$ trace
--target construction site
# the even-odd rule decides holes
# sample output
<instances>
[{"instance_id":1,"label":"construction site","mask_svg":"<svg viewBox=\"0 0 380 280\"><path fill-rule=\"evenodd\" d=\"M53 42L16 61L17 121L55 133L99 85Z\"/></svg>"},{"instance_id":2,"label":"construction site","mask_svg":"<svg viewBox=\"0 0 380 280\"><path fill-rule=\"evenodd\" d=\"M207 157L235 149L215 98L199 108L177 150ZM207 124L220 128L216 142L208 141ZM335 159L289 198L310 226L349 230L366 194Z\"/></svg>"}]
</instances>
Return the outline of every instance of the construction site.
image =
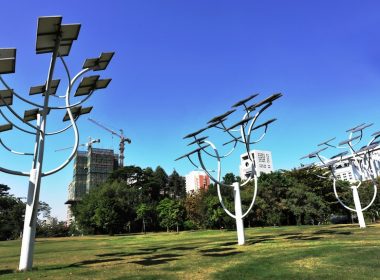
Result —
<instances>
[{"instance_id":1,"label":"construction site","mask_svg":"<svg viewBox=\"0 0 380 280\"><path fill-rule=\"evenodd\" d=\"M101 139L93 139L89 138L89 141L85 144L80 145L87 147L86 151L77 150L73 163L73 178L68 187L68 200L64 203L68 205L67 218L67 222L71 223L73 219L71 208L71 206L81 201L86 193L88 193L91 189L96 187L105 182L113 171L124 166L124 150L125 142L130 144L131 140L123 136L123 129L118 133L92 119L88 119L90 121L114 135L120 138L119 149L119 154L114 153L113 149L108 149L94 148L93 143L99 143Z\"/></svg>"}]
</instances>

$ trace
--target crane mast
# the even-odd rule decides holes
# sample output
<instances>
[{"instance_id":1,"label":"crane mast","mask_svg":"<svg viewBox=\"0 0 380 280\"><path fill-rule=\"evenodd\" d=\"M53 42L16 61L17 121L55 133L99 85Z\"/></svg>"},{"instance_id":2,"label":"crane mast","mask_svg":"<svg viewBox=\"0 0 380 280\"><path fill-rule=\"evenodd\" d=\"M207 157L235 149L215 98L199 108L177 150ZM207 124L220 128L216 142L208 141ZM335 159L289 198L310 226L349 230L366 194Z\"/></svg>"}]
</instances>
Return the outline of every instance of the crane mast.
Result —
<instances>
[{"instance_id":1,"label":"crane mast","mask_svg":"<svg viewBox=\"0 0 380 280\"><path fill-rule=\"evenodd\" d=\"M88 120L107 131L114 135L115 135L120 138L119 147L119 166L122 167L124 166L124 157L125 143L126 141L129 145L131 142L132 141L128 138L124 136L124 133L122 129L120 129L120 133L118 133L111 129L107 127L95 120L90 118L88 118Z\"/></svg>"}]
</instances>

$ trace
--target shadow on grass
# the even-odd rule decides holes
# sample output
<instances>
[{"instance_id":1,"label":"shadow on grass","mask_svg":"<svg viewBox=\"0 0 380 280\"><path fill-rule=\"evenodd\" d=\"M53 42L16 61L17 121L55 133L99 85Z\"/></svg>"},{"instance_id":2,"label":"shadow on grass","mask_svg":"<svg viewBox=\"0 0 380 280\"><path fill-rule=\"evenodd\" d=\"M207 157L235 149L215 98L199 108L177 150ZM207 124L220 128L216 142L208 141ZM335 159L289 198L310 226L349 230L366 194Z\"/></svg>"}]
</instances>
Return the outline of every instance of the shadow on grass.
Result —
<instances>
[{"instance_id":1,"label":"shadow on grass","mask_svg":"<svg viewBox=\"0 0 380 280\"><path fill-rule=\"evenodd\" d=\"M256 236L252 238L247 239L246 244L248 245L252 245L269 241L271 241L275 240L275 236L268 235L265 235L261 236Z\"/></svg>"},{"instance_id":2,"label":"shadow on grass","mask_svg":"<svg viewBox=\"0 0 380 280\"><path fill-rule=\"evenodd\" d=\"M120 252L116 252L114 253L110 253L98 254L95 256L100 257L127 257L138 256L150 254L150 252L140 252L130 253Z\"/></svg>"},{"instance_id":3,"label":"shadow on grass","mask_svg":"<svg viewBox=\"0 0 380 280\"><path fill-rule=\"evenodd\" d=\"M344 235L350 235L353 233L350 231L344 231L328 230L318 230L320 231L316 231L311 234L317 235L324 234L337 235L335 234Z\"/></svg>"},{"instance_id":4,"label":"shadow on grass","mask_svg":"<svg viewBox=\"0 0 380 280\"><path fill-rule=\"evenodd\" d=\"M142 259L143 260L133 261L129 263L139 264L145 266L150 266L155 265L166 264L172 261L180 259L177 257L181 257L183 255L175 254L158 254L160 255L156 255Z\"/></svg>"},{"instance_id":5,"label":"shadow on grass","mask_svg":"<svg viewBox=\"0 0 380 280\"><path fill-rule=\"evenodd\" d=\"M243 253L239 251L230 251L232 252L216 253L209 253L203 254L203 256L216 257L225 257L237 255Z\"/></svg>"},{"instance_id":6,"label":"shadow on grass","mask_svg":"<svg viewBox=\"0 0 380 280\"><path fill-rule=\"evenodd\" d=\"M166 247L154 247L150 248L143 248L137 249L141 251L151 252L155 252L162 249L166 249Z\"/></svg>"},{"instance_id":7,"label":"shadow on grass","mask_svg":"<svg viewBox=\"0 0 380 280\"><path fill-rule=\"evenodd\" d=\"M242 252L234 250L236 249L234 248L211 248L209 249L198 250L202 254L202 256L214 257L224 257L236 255L242 253ZM234 244L235 246L235 243Z\"/></svg>"},{"instance_id":8,"label":"shadow on grass","mask_svg":"<svg viewBox=\"0 0 380 280\"><path fill-rule=\"evenodd\" d=\"M177 247L172 247L167 249L168 251L170 250L183 251L192 250L198 247L191 247L179 246Z\"/></svg>"},{"instance_id":9,"label":"shadow on grass","mask_svg":"<svg viewBox=\"0 0 380 280\"><path fill-rule=\"evenodd\" d=\"M233 241L235 242L226 242L219 245L221 246L228 246L237 245L237 241Z\"/></svg>"},{"instance_id":10,"label":"shadow on grass","mask_svg":"<svg viewBox=\"0 0 380 280\"><path fill-rule=\"evenodd\" d=\"M292 240L306 240L304 241L311 240L319 240L323 238L319 236L309 236L300 234L296 234L298 235L289 236L283 239Z\"/></svg>"},{"instance_id":11,"label":"shadow on grass","mask_svg":"<svg viewBox=\"0 0 380 280\"><path fill-rule=\"evenodd\" d=\"M47 268L44 270L59 270L69 268L76 268L85 266L93 264L96 264L110 262L121 261L124 259L120 258L110 258L106 259L102 259L86 260L68 265L67 266L63 266Z\"/></svg>"},{"instance_id":12,"label":"shadow on grass","mask_svg":"<svg viewBox=\"0 0 380 280\"><path fill-rule=\"evenodd\" d=\"M2 269L4 270L0 270L0 275L11 274L16 272L16 271L9 269Z\"/></svg>"},{"instance_id":13,"label":"shadow on grass","mask_svg":"<svg viewBox=\"0 0 380 280\"><path fill-rule=\"evenodd\" d=\"M212 248L210 249L204 249L199 251L202 253L209 253L224 252L232 250L234 250L234 248Z\"/></svg>"}]
</instances>

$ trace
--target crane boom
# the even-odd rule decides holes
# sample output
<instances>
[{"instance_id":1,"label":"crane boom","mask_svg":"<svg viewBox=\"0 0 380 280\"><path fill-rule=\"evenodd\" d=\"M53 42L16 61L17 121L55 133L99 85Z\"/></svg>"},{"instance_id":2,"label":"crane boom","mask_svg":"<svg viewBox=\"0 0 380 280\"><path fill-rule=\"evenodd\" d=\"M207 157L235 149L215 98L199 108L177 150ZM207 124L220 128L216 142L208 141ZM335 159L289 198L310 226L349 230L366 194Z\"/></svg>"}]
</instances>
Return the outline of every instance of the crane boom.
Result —
<instances>
[{"instance_id":1,"label":"crane boom","mask_svg":"<svg viewBox=\"0 0 380 280\"><path fill-rule=\"evenodd\" d=\"M88 118L88 120L92 122L102 128L115 135L121 138L123 137L123 136L110 129L106 127L100 123L94 120L95 119Z\"/></svg>"},{"instance_id":2,"label":"crane boom","mask_svg":"<svg viewBox=\"0 0 380 280\"><path fill-rule=\"evenodd\" d=\"M119 149L119 166L122 167L123 167L124 163L124 151L125 143L126 141L129 145L131 142L132 141L128 138L124 137L123 131L124 130L120 129L121 134L117 133L111 129L103 125L94 119L88 118L88 120L107 131L114 135L118 136L120 138Z\"/></svg>"}]
</instances>

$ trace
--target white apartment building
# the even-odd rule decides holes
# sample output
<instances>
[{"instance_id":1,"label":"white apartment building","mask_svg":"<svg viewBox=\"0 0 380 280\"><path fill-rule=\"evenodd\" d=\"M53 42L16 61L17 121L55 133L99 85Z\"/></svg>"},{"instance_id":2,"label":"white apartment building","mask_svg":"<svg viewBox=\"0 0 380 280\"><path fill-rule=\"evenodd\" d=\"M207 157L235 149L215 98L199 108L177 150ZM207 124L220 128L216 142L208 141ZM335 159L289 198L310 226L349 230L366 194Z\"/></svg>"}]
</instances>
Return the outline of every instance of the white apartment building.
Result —
<instances>
[{"instance_id":1,"label":"white apartment building","mask_svg":"<svg viewBox=\"0 0 380 280\"><path fill-rule=\"evenodd\" d=\"M208 188L210 184L210 179L206 172L202 171L193 171L186 175L186 191L187 193L196 192L202 189L208 190Z\"/></svg>"},{"instance_id":2,"label":"white apartment building","mask_svg":"<svg viewBox=\"0 0 380 280\"><path fill-rule=\"evenodd\" d=\"M270 173L274 171L273 166L272 155L270 151L253 150L249 153L251 153L251 158L252 156L256 168L257 176L260 176L261 173ZM249 178L252 171L252 164L249 158L247 153L245 153L240 156L241 161L240 166L240 176L242 180L245 180Z\"/></svg>"}]
</instances>

